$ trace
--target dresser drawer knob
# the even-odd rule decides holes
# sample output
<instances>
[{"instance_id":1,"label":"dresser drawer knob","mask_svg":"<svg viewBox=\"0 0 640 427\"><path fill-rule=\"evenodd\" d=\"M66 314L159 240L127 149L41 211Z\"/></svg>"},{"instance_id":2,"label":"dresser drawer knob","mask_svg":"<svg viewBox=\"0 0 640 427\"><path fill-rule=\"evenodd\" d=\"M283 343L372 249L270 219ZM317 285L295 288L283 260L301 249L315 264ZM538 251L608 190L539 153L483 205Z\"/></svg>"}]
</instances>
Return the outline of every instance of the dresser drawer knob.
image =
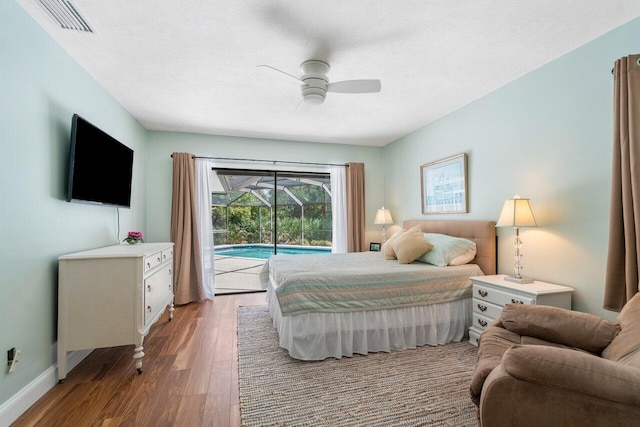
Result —
<instances>
[{"instance_id":1,"label":"dresser drawer knob","mask_svg":"<svg viewBox=\"0 0 640 427\"><path fill-rule=\"evenodd\" d=\"M147 310L150 314L152 312L152 308L153 307L149 306L148 305Z\"/></svg>"},{"instance_id":2,"label":"dresser drawer knob","mask_svg":"<svg viewBox=\"0 0 640 427\"><path fill-rule=\"evenodd\" d=\"M482 312L484 312L488 309L487 306L481 304L477 304L478 309Z\"/></svg>"},{"instance_id":3,"label":"dresser drawer knob","mask_svg":"<svg viewBox=\"0 0 640 427\"><path fill-rule=\"evenodd\" d=\"M151 292L151 285L147 285L147 291L150 292Z\"/></svg>"},{"instance_id":4,"label":"dresser drawer knob","mask_svg":"<svg viewBox=\"0 0 640 427\"><path fill-rule=\"evenodd\" d=\"M150 269L151 268L151 264L148 262L147 263L147 269Z\"/></svg>"},{"instance_id":5,"label":"dresser drawer knob","mask_svg":"<svg viewBox=\"0 0 640 427\"><path fill-rule=\"evenodd\" d=\"M523 304L524 304L524 302L520 300L518 300L514 298L512 298L511 301L512 303Z\"/></svg>"},{"instance_id":6,"label":"dresser drawer knob","mask_svg":"<svg viewBox=\"0 0 640 427\"><path fill-rule=\"evenodd\" d=\"M488 322L481 319L478 319L478 322L483 328L487 326Z\"/></svg>"},{"instance_id":7,"label":"dresser drawer knob","mask_svg":"<svg viewBox=\"0 0 640 427\"><path fill-rule=\"evenodd\" d=\"M478 292L481 297L486 297L488 294L488 292L484 290L480 289L479 288Z\"/></svg>"}]
</instances>

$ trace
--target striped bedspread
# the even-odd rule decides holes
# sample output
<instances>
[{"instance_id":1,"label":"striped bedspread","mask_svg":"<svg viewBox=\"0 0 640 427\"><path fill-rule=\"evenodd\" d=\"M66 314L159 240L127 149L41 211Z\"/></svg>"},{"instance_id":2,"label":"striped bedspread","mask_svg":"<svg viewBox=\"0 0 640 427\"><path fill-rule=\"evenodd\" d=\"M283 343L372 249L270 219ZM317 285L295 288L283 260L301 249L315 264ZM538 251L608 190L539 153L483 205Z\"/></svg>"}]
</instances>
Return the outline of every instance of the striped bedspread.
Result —
<instances>
[{"instance_id":1,"label":"striped bedspread","mask_svg":"<svg viewBox=\"0 0 640 427\"><path fill-rule=\"evenodd\" d=\"M363 253L296 255L274 255L267 261L259 275L261 285L265 290L272 281L282 314L288 316L302 313L319 312L343 312L400 308L446 302L472 297L472 285L469 277L483 275L479 267L474 264L459 266L439 267L423 263L400 264L395 260L386 260L381 252L361 252Z\"/></svg>"}]
</instances>

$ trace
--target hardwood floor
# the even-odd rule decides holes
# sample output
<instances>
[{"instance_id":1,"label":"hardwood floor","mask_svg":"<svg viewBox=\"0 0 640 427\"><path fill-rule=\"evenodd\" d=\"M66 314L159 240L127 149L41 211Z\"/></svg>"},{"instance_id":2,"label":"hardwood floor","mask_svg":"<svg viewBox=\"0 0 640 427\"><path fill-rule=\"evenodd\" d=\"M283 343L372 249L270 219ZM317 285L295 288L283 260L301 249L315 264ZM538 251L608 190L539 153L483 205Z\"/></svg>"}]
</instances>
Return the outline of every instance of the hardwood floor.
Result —
<instances>
[{"instance_id":1,"label":"hardwood floor","mask_svg":"<svg viewBox=\"0 0 640 427\"><path fill-rule=\"evenodd\" d=\"M95 350L67 375L65 382L54 387L11 425L16 426L211 426L219 427L240 426L236 332L237 328L237 306L265 305L265 293L218 295L211 301L176 307L173 320L168 322L167 313L152 327L144 342L143 374L136 374L132 345Z\"/></svg>"}]
</instances>

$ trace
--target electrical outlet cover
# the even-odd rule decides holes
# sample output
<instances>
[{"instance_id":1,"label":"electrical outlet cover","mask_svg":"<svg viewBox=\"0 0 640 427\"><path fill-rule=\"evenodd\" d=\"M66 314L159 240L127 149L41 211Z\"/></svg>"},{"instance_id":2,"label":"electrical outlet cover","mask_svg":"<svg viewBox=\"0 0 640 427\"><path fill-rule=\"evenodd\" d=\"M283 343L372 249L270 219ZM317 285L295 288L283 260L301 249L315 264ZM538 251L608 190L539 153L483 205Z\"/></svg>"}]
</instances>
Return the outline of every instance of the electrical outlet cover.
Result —
<instances>
[{"instance_id":1,"label":"electrical outlet cover","mask_svg":"<svg viewBox=\"0 0 640 427\"><path fill-rule=\"evenodd\" d=\"M17 350L15 353L15 355L10 365L9 372L9 373L13 373L17 367L18 363L20 359L21 354L21 350Z\"/></svg>"}]
</instances>

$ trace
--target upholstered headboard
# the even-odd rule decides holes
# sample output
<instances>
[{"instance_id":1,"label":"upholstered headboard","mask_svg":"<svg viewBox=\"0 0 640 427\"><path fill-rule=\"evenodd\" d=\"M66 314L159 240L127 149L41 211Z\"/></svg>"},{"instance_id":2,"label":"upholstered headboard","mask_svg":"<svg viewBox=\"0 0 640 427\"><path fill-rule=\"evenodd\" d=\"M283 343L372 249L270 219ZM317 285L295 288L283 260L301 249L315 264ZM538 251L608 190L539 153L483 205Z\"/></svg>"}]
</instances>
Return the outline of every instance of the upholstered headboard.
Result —
<instances>
[{"instance_id":1,"label":"upholstered headboard","mask_svg":"<svg viewBox=\"0 0 640 427\"><path fill-rule=\"evenodd\" d=\"M491 275L496 274L497 255L496 250L496 244L495 221L473 220L408 220L403 222L403 228L406 230L419 224L424 232L444 234L456 237L466 238L475 242L477 251L476 257L472 262L477 264L486 275Z\"/></svg>"}]
</instances>

